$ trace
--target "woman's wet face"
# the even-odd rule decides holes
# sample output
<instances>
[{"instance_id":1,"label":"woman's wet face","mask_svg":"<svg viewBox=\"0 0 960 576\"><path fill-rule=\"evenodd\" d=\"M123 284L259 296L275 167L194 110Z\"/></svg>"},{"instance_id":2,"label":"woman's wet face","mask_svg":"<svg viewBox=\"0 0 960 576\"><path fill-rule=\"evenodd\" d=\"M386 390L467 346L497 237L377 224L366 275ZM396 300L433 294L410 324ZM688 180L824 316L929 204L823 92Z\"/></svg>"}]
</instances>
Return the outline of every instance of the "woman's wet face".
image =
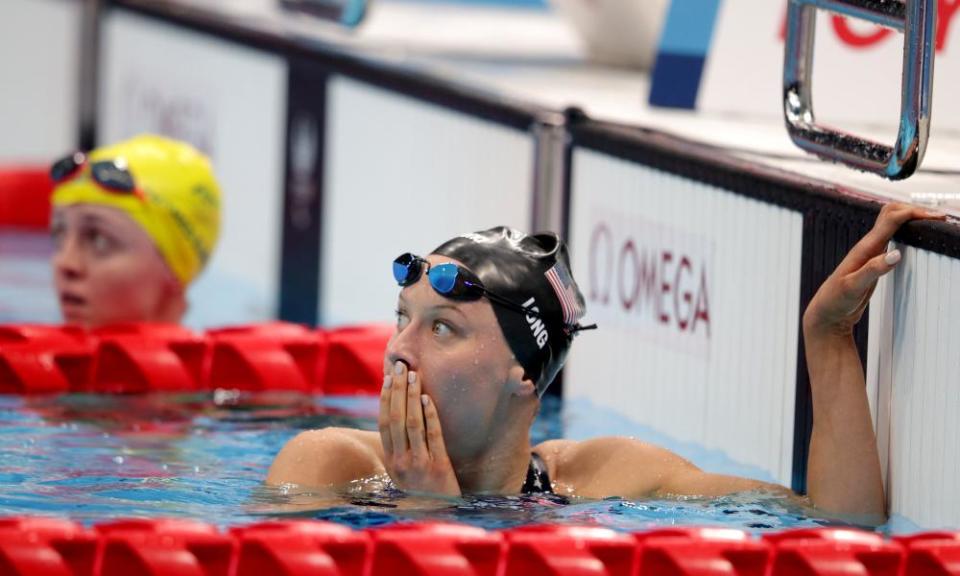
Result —
<instances>
[{"instance_id":1,"label":"woman's wet face","mask_svg":"<svg viewBox=\"0 0 960 576\"><path fill-rule=\"evenodd\" d=\"M424 274L417 283L402 290L398 299L396 332L389 343L385 357L385 370L389 370L396 361L403 361L418 374L424 390L435 401L451 457L458 448L467 452L486 443L492 418L511 368L517 364L503 336L490 303L484 298L468 302L449 299L435 292ZM428 259L432 264L457 261L431 255Z\"/></svg>"},{"instance_id":2,"label":"woman's wet face","mask_svg":"<svg viewBox=\"0 0 960 576\"><path fill-rule=\"evenodd\" d=\"M56 250L52 259L55 285L65 323L92 327L122 322L159 321L161 312L172 294L179 290L178 284L150 238L135 221L118 209L97 205L78 204L54 209L51 230Z\"/></svg>"}]
</instances>

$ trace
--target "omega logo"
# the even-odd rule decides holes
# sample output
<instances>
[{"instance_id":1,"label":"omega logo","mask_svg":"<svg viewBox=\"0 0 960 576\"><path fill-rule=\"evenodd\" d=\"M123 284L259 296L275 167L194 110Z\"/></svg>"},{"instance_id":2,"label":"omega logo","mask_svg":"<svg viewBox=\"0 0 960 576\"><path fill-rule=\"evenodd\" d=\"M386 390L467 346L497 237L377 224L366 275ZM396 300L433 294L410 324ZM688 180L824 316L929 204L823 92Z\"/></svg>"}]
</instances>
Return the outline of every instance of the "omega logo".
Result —
<instances>
[{"instance_id":1,"label":"omega logo","mask_svg":"<svg viewBox=\"0 0 960 576\"><path fill-rule=\"evenodd\" d=\"M681 248L643 244L629 234L616 239L608 224L598 221L592 230L589 247L589 285L588 298L591 303L614 309L617 313L632 316L651 316L654 322L685 334L698 334L710 338L709 284L706 262L703 256Z\"/></svg>"}]
</instances>

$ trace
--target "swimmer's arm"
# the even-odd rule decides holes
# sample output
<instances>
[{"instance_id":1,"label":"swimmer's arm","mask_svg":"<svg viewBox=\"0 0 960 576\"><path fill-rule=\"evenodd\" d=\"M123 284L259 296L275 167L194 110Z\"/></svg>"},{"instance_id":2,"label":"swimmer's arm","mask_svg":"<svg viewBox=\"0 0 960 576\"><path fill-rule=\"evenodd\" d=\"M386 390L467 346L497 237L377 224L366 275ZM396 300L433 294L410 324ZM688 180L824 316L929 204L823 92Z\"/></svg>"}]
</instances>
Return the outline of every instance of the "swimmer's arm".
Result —
<instances>
[{"instance_id":1,"label":"swimmer's arm","mask_svg":"<svg viewBox=\"0 0 960 576\"><path fill-rule=\"evenodd\" d=\"M580 442L565 440L556 440L543 443L535 449L542 455L553 459L560 494L568 487L578 496L596 498L617 496L629 499L675 496L717 496L744 491L759 490L792 495L788 489L778 485L750 479L707 473L669 450L628 437L603 437Z\"/></svg>"},{"instance_id":2,"label":"swimmer's arm","mask_svg":"<svg viewBox=\"0 0 960 576\"><path fill-rule=\"evenodd\" d=\"M807 474L807 487L810 500L817 509L832 514L858 514L882 520L886 513L880 462L867 397L863 370L853 337L853 329L863 314L879 278L893 269L899 260L899 253L886 253L887 245L900 226L912 219L943 219L944 215L901 204L887 204L881 211L873 227L851 250L817 292L804 313L803 322L804 341L813 403L813 424Z\"/></svg>"},{"instance_id":3,"label":"swimmer's arm","mask_svg":"<svg viewBox=\"0 0 960 576\"><path fill-rule=\"evenodd\" d=\"M655 496L693 496L716 497L740 492L759 491L781 495L805 504L793 491L781 485L748 478L705 472L693 464L675 454L671 453L663 458L668 464L665 469L662 482L653 494Z\"/></svg>"},{"instance_id":4,"label":"swimmer's arm","mask_svg":"<svg viewBox=\"0 0 960 576\"><path fill-rule=\"evenodd\" d=\"M803 510L810 516L839 519L864 524L880 524L885 520L884 516L856 509L848 511L828 509L822 506L812 507L810 499L800 496L783 486L758 480L706 472L673 452L657 446L626 437L605 437L582 442L555 440L543 443L535 449L543 456L552 458L555 463L555 492L589 498L621 497L628 499L690 497L716 497L742 492L763 492L781 497Z\"/></svg>"},{"instance_id":5,"label":"swimmer's arm","mask_svg":"<svg viewBox=\"0 0 960 576\"><path fill-rule=\"evenodd\" d=\"M353 481L383 472L376 455L365 443L354 437L355 431L339 428L327 428L302 432L288 442L276 457L270 468L265 483L271 485L294 484L303 487L317 487L334 489L343 488Z\"/></svg>"},{"instance_id":6,"label":"swimmer's arm","mask_svg":"<svg viewBox=\"0 0 960 576\"><path fill-rule=\"evenodd\" d=\"M808 496L812 505L824 513L844 515L866 515L865 523L882 523L886 516L881 469L865 386L865 380L860 359L852 334L844 337L813 337L805 329L805 346L813 401L814 423L810 441L807 480Z\"/></svg>"}]
</instances>

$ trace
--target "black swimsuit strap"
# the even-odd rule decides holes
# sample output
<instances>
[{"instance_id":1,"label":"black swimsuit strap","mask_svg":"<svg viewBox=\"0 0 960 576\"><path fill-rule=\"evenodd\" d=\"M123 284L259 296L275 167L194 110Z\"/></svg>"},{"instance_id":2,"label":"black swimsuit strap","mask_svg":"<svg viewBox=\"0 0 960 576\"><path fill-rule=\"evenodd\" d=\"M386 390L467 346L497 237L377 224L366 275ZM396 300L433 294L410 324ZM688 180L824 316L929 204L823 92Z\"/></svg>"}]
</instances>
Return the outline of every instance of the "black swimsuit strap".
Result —
<instances>
[{"instance_id":1,"label":"black swimsuit strap","mask_svg":"<svg viewBox=\"0 0 960 576\"><path fill-rule=\"evenodd\" d=\"M535 452L531 452L531 458L525 482L521 490L521 494L532 494L553 493L550 479L547 467L541 456Z\"/></svg>"}]
</instances>

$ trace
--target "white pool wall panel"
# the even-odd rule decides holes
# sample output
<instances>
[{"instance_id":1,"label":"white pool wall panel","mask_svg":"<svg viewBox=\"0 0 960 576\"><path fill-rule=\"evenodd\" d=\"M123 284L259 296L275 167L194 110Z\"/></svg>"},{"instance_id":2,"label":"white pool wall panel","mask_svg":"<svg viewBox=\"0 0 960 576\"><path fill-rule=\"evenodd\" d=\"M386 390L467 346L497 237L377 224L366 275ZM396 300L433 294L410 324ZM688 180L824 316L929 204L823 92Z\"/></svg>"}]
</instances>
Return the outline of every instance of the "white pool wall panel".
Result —
<instances>
[{"instance_id":1,"label":"white pool wall panel","mask_svg":"<svg viewBox=\"0 0 960 576\"><path fill-rule=\"evenodd\" d=\"M677 440L719 450L736 461L762 469L768 478L791 484L798 328L802 214L589 150L577 149L573 156L570 233L573 270L587 299L587 320L597 322L601 329L578 336L565 373L565 394L573 399L583 395ZM651 253L686 255L708 285L710 334L680 330L678 322L665 323L633 305L626 311L636 279L621 280L619 305L596 285L607 278L597 267L610 261L601 248L604 225L611 229L612 244L644 246ZM665 264L657 281L664 310L672 296L682 298L689 288L664 287L663 281L674 269ZM683 317L683 307L674 307L675 319ZM672 277L682 279L684 275L674 271ZM631 275L619 270L614 275Z\"/></svg>"},{"instance_id":2,"label":"white pool wall panel","mask_svg":"<svg viewBox=\"0 0 960 576\"><path fill-rule=\"evenodd\" d=\"M191 289L191 309L187 324L204 326L274 319L278 301L285 145L288 65L283 57L118 9L107 11L103 21L97 137L100 145L146 132L156 133L188 141L210 156L222 190L221 236L208 266Z\"/></svg>"},{"instance_id":3,"label":"white pool wall panel","mask_svg":"<svg viewBox=\"0 0 960 576\"><path fill-rule=\"evenodd\" d=\"M319 318L324 325L390 321L399 291L391 276L390 262L403 252L428 253L445 240L459 234L505 224L527 232L531 224L535 151L535 141L532 134L336 74L329 80L321 253Z\"/></svg>"},{"instance_id":4,"label":"white pool wall panel","mask_svg":"<svg viewBox=\"0 0 960 576\"><path fill-rule=\"evenodd\" d=\"M955 527L960 513L960 496L955 489L960 481L960 395L957 391L960 356L957 352L960 341L955 329L960 319L960 297L954 287L960 285L960 261L928 251L902 245L903 259L895 272L894 291L892 382L890 410L888 488L891 513L903 516L926 528Z\"/></svg>"},{"instance_id":5,"label":"white pool wall panel","mask_svg":"<svg viewBox=\"0 0 960 576\"><path fill-rule=\"evenodd\" d=\"M22 164L39 164L45 166L54 158L72 152L79 144L80 71L83 67L81 60L81 39L84 2L77 0L3 0L0 4L0 130L0 165Z\"/></svg>"}]
</instances>

